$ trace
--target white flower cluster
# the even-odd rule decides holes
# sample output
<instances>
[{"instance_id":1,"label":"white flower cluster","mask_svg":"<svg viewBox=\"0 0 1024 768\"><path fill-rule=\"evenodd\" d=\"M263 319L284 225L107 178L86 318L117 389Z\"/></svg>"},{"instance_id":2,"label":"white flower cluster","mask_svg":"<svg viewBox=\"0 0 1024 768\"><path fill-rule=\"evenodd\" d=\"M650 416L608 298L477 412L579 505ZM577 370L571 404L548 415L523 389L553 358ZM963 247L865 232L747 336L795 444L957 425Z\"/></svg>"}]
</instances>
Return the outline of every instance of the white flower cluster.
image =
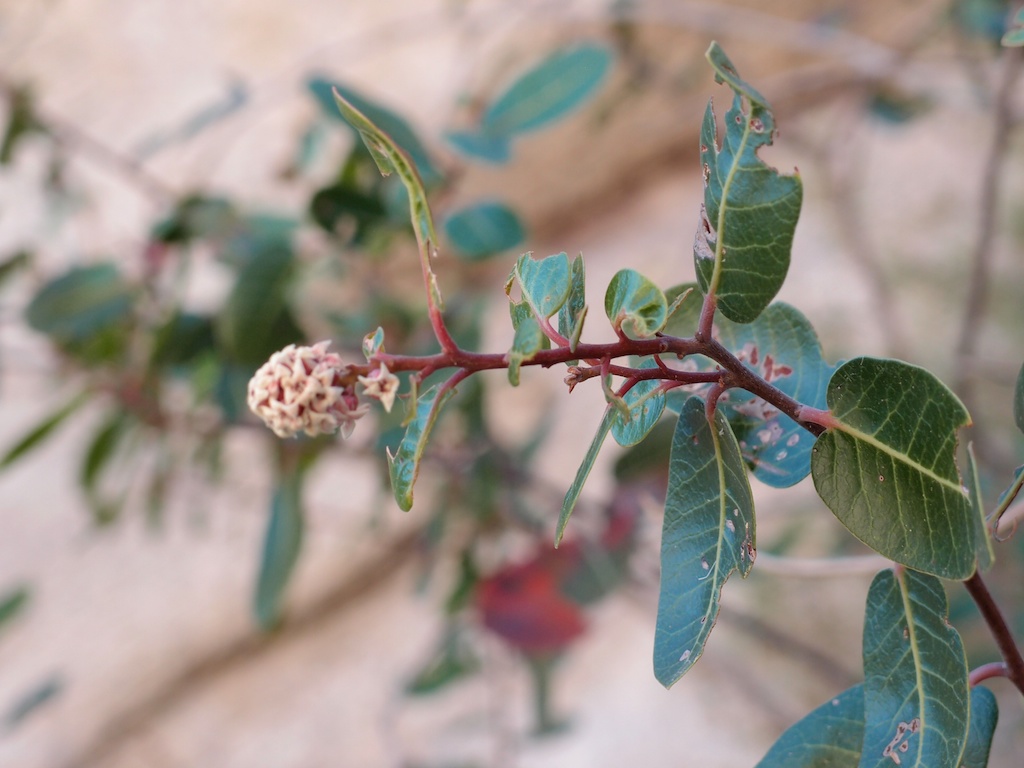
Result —
<instances>
[{"instance_id":1,"label":"white flower cluster","mask_svg":"<svg viewBox=\"0 0 1024 768\"><path fill-rule=\"evenodd\" d=\"M310 436L340 432L346 438L352 433L356 421L368 412L370 406L360 402L355 390L356 379L348 365L344 364L338 354L326 352L330 342L325 341L309 346L290 345L275 354L255 373L248 386L248 406L278 437L291 437L303 432Z\"/></svg>"}]
</instances>

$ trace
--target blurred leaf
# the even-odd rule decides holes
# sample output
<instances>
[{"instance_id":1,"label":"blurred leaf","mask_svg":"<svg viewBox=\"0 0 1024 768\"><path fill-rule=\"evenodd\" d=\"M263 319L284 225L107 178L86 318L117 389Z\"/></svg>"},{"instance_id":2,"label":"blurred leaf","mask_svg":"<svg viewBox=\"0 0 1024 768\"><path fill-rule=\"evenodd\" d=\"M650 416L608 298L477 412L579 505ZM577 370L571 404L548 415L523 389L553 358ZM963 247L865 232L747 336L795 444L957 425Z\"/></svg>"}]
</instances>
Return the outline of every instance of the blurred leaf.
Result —
<instances>
[{"instance_id":1,"label":"blurred leaf","mask_svg":"<svg viewBox=\"0 0 1024 768\"><path fill-rule=\"evenodd\" d=\"M365 193L346 184L338 184L323 188L316 192L310 203L310 214L315 222L326 231L335 235L341 234L343 226L351 224L352 228L352 242L361 243L372 226L386 219L388 212L380 198Z\"/></svg>"},{"instance_id":2,"label":"blurred leaf","mask_svg":"<svg viewBox=\"0 0 1024 768\"><path fill-rule=\"evenodd\" d=\"M959 768L987 768L992 741L998 718L998 705L995 697L990 690L981 686L976 686L971 689L970 704L970 724L966 747Z\"/></svg>"},{"instance_id":3,"label":"blurred leaf","mask_svg":"<svg viewBox=\"0 0 1024 768\"><path fill-rule=\"evenodd\" d=\"M953 21L964 35L983 38L994 42L999 41L1005 33L1009 34L1007 27L1007 18L1010 8L1009 0L953 0L951 9Z\"/></svg>"},{"instance_id":4,"label":"blurred leaf","mask_svg":"<svg viewBox=\"0 0 1024 768\"><path fill-rule=\"evenodd\" d=\"M622 269L614 275L606 291L605 300L606 313L613 327L618 332L624 333L634 338L649 338L662 329L666 322L668 305L664 293L645 277L631 269Z\"/></svg>"},{"instance_id":5,"label":"blurred leaf","mask_svg":"<svg viewBox=\"0 0 1024 768\"><path fill-rule=\"evenodd\" d=\"M632 446L642 441L658 422L665 408L665 394L657 391L661 384L660 379L641 380L625 394L623 399L628 407L631 418L627 422L620 412L616 411L611 428L612 435L618 444L625 447ZM651 359L647 359L640 365L641 369L657 368L657 364Z\"/></svg>"},{"instance_id":6,"label":"blurred leaf","mask_svg":"<svg viewBox=\"0 0 1024 768\"><path fill-rule=\"evenodd\" d=\"M444 221L445 234L462 256L468 261L480 261L517 246L525 240L525 231L521 221L513 210L500 202L480 202L452 213Z\"/></svg>"},{"instance_id":7,"label":"blurred leaf","mask_svg":"<svg viewBox=\"0 0 1024 768\"><path fill-rule=\"evenodd\" d=\"M210 317L186 312L176 312L167 322L156 331L150 359L151 365L155 367L171 367L188 365L205 353L211 351L214 347L215 339L213 322Z\"/></svg>"},{"instance_id":8,"label":"blurred leaf","mask_svg":"<svg viewBox=\"0 0 1024 768\"><path fill-rule=\"evenodd\" d=\"M874 117L886 123L897 125L908 122L928 112L933 106L932 100L926 96L918 94L909 94L894 90L883 88L873 94L867 106L869 113Z\"/></svg>"},{"instance_id":9,"label":"blurred leaf","mask_svg":"<svg viewBox=\"0 0 1024 768\"><path fill-rule=\"evenodd\" d=\"M613 60L612 52L602 45L586 43L555 53L521 76L491 104L481 117L481 132L486 136L508 136L535 130L562 117L583 104L595 94L607 75Z\"/></svg>"},{"instance_id":10,"label":"blurred leaf","mask_svg":"<svg viewBox=\"0 0 1024 768\"><path fill-rule=\"evenodd\" d=\"M509 138L505 136L491 136L479 133L456 131L451 131L444 134L445 140L453 147L464 155L474 159L495 164L503 164L509 162L511 155L511 146Z\"/></svg>"},{"instance_id":11,"label":"blurred leaf","mask_svg":"<svg viewBox=\"0 0 1024 768\"><path fill-rule=\"evenodd\" d=\"M26 310L26 320L32 328L48 335L59 344L68 346L85 341L104 330L124 323L130 318L135 292L122 277L116 265L108 262L86 267L76 267L45 284L33 298Z\"/></svg>"},{"instance_id":12,"label":"blurred leaf","mask_svg":"<svg viewBox=\"0 0 1024 768\"><path fill-rule=\"evenodd\" d=\"M1012 24L1006 31L1001 40L1002 45L1008 47L1017 47L1024 46L1024 8L1020 8L1015 15Z\"/></svg>"},{"instance_id":13,"label":"blurred leaf","mask_svg":"<svg viewBox=\"0 0 1024 768\"><path fill-rule=\"evenodd\" d=\"M117 410L99 426L86 450L81 464L79 480L84 489L89 493L93 492L101 472L111 459L123 434L128 423L128 416L125 411Z\"/></svg>"},{"instance_id":14,"label":"blurred leaf","mask_svg":"<svg viewBox=\"0 0 1024 768\"><path fill-rule=\"evenodd\" d=\"M12 621L20 615L26 608L30 600L31 594L29 589L26 585L21 585L0 595L0 632Z\"/></svg>"},{"instance_id":15,"label":"blurred leaf","mask_svg":"<svg viewBox=\"0 0 1024 768\"><path fill-rule=\"evenodd\" d=\"M827 404L837 425L825 431L815 442L812 457L812 474L816 490L838 519L868 546L888 558L912 568L950 579L966 579L974 573L976 562L975 525L970 501L964 492L955 459L958 428L970 423L967 411L954 394L929 372L901 361L858 358L839 366L828 385Z\"/></svg>"},{"instance_id":16,"label":"blurred leaf","mask_svg":"<svg viewBox=\"0 0 1024 768\"><path fill-rule=\"evenodd\" d=\"M454 393L451 389L447 390L439 397L440 388L435 384L421 394L415 404L415 415L407 427L404 435L395 453L387 452L390 478L396 502L403 511L410 511L413 503L413 488L419 469L419 465L431 431L442 408Z\"/></svg>"},{"instance_id":17,"label":"blurred leaf","mask_svg":"<svg viewBox=\"0 0 1024 768\"><path fill-rule=\"evenodd\" d=\"M570 288L570 265L567 255L563 252L540 259L533 259L529 253L520 256L514 268L513 274L518 281L522 291L523 298L534 311L538 318L548 319L566 302Z\"/></svg>"},{"instance_id":18,"label":"blurred leaf","mask_svg":"<svg viewBox=\"0 0 1024 768\"><path fill-rule=\"evenodd\" d=\"M4 715L4 722L9 730L13 730L22 724L25 720L39 709L53 700L63 691L65 684L63 678L58 675L54 675L36 686L20 697L16 702Z\"/></svg>"},{"instance_id":19,"label":"blurred leaf","mask_svg":"<svg viewBox=\"0 0 1024 768\"><path fill-rule=\"evenodd\" d=\"M785 731L755 768L857 768L860 764L861 748L864 731L864 698L863 685L856 685L822 705Z\"/></svg>"},{"instance_id":20,"label":"blurred leaf","mask_svg":"<svg viewBox=\"0 0 1024 768\"><path fill-rule=\"evenodd\" d=\"M288 250L268 250L256 254L239 272L235 285L216 320L217 338L231 360L236 363L255 367L261 364L274 352L291 343L300 343L304 336L296 322L287 302L287 292L294 269L295 256Z\"/></svg>"},{"instance_id":21,"label":"blurred leaf","mask_svg":"<svg viewBox=\"0 0 1024 768\"><path fill-rule=\"evenodd\" d=\"M558 331L570 341L570 349L574 351L580 339L587 312L585 289L585 268L581 253L571 262L569 292L566 302L558 310Z\"/></svg>"},{"instance_id":22,"label":"blurred leaf","mask_svg":"<svg viewBox=\"0 0 1024 768\"><path fill-rule=\"evenodd\" d=\"M475 654L472 647L458 630L450 628L445 634L433 656L421 670L406 684L405 691L411 695L426 695L434 693L480 670L480 661Z\"/></svg>"},{"instance_id":23,"label":"blurred leaf","mask_svg":"<svg viewBox=\"0 0 1024 768\"><path fill-rule=\"evenodd\" d=\"M1022 366L1017 378L1014 392L1013 407L1014 419L1018 429L1024 432L1024 366Z\"/></svg>"},{"instance_id":24,"label":"blurred leaf","mask_svg":"<svg viewBox=\"0 0 1024 768\"><path fill-rule=\"evenodd\" d=\"M229 424L238 423L249 411L247 404L247 389L248 383L255 371L255 365L248 365L242 366L229 363L223 363L218 366L213 394L215 401L223 413L225 421Z\"/></svg>"},{"instance_id":25,"label":"blurred leaf","mask_svg":"<svg viewBox=\"0 0 1024 768\"><path fill-rule=\"evenodd\" d=\"M32 133L45 131L45 127L38 119L35 113L35 100L31 89L26 85L14 85L7 94L8 108L7 122L0 146L0 165L9 165L21 140Z\"/></svg>"},{"instance_id":26,"label":"blurred leaf","mask_svg":"<svg viewBox=\"0 0 1024 768\"><path fill-rule=\"evenodd\" d=\"M0 287L19 270L27 266L30 262L32 258L32 253L25 250L20 250L0 262Z\"/></svg>"},{"instance_id":27,"label":"blurred leaf","mask_svg":"<svg viewBox=\"0 0 1024 768\"><path fill-rule=\"evenodd\" d=\"M239 224L240 218L232 203L226 198L214 196L190 195L181 200L169 217L154 225L151 234L156 241L167 243L185 243L195 239L218 238L228 235Z\"/></svg>"},{"instance_id":28,"label":"blurred leaf","mask_svg":"<svg viewBox=\"0 0 1024 768\"><path fill-rule=\"evenodd\" d=\"M865 680L864 689L865 728L861 768L889 768L894 764L909 768L959 765L967 742L969 714L968 668L960 636L948 621L948 603L939 579L907 569L886 570L877 574L869 590L863 636Z\"/></svg>"},{"instance_id":29,"label":"blurred leaf","mask_svg":"<svg viewBox=\"0 0 1024 768\"><path fill-rule=\"evenodd\" d=\"M555 547L559 545L564 535L567 524L603 444L611 428L614 416L616 412L613 407L609 406L605 410L596 434L591 442L573 481L564 498L556 528L555 541Z\"/></svg>"},{"instance_id":30,"label":"blurred leaf","mask_svg":"<svg viewBox=\"0 0 1024 768\"><path fill-rule=\"evenodd\" d=\"M775 128L773 115L764 97L739 77L734 66L715 42L705 55L716 71L716 81L727 83L734 93L732 106L725 116L725 134L722 146L718 147L718 130L710 101L705 112L700 141L705 183L704 201L694 245L695 268L702 293L717 296L717 308L726 318L743 323L753 321L773 299L784 281L789 266L792 241L802 201L802 186L799 176L783 176L760 160L757 154L759 148L772 144Z\"/></svg>"},{"instance_id":31,"label":"blurred leaf","mask_svg":"<svg viewBox=\"0 0 1024 768\"><path fill-rule=\"evenodd\" d=\"M986 571L991 568L995 560L995 554L989 528L986 519L986 512L983 498L981 492L981 483L972 443L968 445L967 450L968 462L967 475L966 479L969 499L972 507L977 550L978 566L979 571Z\"/></svg>"},{"instance_id":32,"label":"blurred leaf","mask_svg":"<svg viewBox=\"0 0 1024 768\"><path fill-rule=\"evenodd\" d=\"M270 253L277 253L292 250L292 238L299 225L298 221L290 217L267 214L243 216L224 240L218 255L219 259L229 265L243 269L249 266L251 262Z\"/></svg>"},{"instance_id":33,"label":"blurred leaf","mask_svg":"<svg viewBox=\"0 0 1024 768\"><path fill-rule=\"evenodd\" d=\"M655 635L654 664L656 678L668 688L680 679L700 657L718 616L722 587L730 575L738 569L745 578L755 558L755 524L752 494L740 449L723 413L716 411L713 426L707 419L704 401L695 396L686 402L680 414L673 440L661 546L661 582Z\"/></svg>"},{"instance_id":34,"label":"blurred leaf","mask_svg":"<svg viewBox=\"0 0 1024 768\"><path fill-rule=\"evenodd\" d=\"M423 180L429 187L441 180L442 176L432 161L426 149L415 132L405 120L389 109L371 100L354 90L319 76L314 76L307 80L307 87L320 106L324 114L333 119L341 121L361 134L363 129L342 114L334 97L334 89L353 107L381 131L386 134L411 158Z\"/></svg>"},{"instance_id":35,"label":"blurred leaf","mask_svg":"<svg viewBox=\"0 0 1024 768\"><path fill-rule=\"evenodd\" d=\"M84 404L89 398L89 393L84 391L77 394L66 403L34 427L4 453L0 461L0 470L7 468L43 442L70 416Z\"/></svg>"},{"instance_id":36,"label":"blurred leaf","mask_svg":"<svg viewBox=\"0 0 1024 768\"><path fill-rule=\"evenodd\" d=\"M264 541L254 601L254 613L259 626L265 631L272 629L278 624L282 616L283 596L300 553L303 539L304 517L301 505L301 475L297 472L292 472L280 480L273 494L269 519Z\"/></svg>"}]
</instances>

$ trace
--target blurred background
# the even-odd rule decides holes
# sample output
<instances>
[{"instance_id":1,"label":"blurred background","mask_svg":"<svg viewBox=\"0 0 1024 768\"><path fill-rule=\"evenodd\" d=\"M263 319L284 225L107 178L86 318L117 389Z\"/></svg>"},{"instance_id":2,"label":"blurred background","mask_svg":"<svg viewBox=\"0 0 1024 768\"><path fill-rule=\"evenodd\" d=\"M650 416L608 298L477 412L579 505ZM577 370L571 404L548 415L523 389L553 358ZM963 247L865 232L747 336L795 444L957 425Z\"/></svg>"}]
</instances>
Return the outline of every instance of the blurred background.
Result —
<instances>
[{"instance_id":1,"label":"blurred background","mask_svg":"<svg viewBox=\"0 0 1024 768\"><path fill-rule=\"evenodd\" d=\"M404 199L394 181L382 180L329 99L335 84L386 127L416 159L444 234L437 270L459 342L486 351L508 350L512 335L503 283L520 252L584 254L590 308L599 308L611 274L628 265L665 287L693 280L692 245L702 194L697 131L709 97L722 115L729 101L703 57L713 39L775 107L780 134L763 159L803 178L806 197L782 300L796 305L816 328L830 362L862 354L898 357L931 368L969 404L987 501L993 506L1024 452L1012 422L1011 393L1024 351L1020 309L1024 207L1024 88L1018 51L998 46L1013 4L999 0L680 2L648 0L442 0L355 2L4 0L0 4L0 91L5 127L0 157L0 762L13 768L250 767L464 768L754 765L785 727L861 678L863 599L878 562L854 558L865 551L829 514L808 481L782 492L756 484L759 558L751 576L726 585L721 616L703 659L669 692L651 673L660 519L670 424L631 451L605 446L560 550L550 546L560 501L599 423L604 396L584 383L569 395L557 370L526 369L517 389L500 372L463 385L430 444L411 513L400 513L389 492L383 451L401 437L401 415L374 411L348 440L278 440L246 413L245 382L270 353L287 343L331 339L335 350L359 360L362 336L382 326L389 352L427 353L432 349ZM1024 637L1020 537L999 544L992 586ZM991 766L1018 766L1024 735L1019 699L998 679L991 684L1003 705ZM951 584L952 618L967 640L972 667L997 657L970 601ZM610 339L595 310L584 337Z\"/></svg>"}]
</instances>

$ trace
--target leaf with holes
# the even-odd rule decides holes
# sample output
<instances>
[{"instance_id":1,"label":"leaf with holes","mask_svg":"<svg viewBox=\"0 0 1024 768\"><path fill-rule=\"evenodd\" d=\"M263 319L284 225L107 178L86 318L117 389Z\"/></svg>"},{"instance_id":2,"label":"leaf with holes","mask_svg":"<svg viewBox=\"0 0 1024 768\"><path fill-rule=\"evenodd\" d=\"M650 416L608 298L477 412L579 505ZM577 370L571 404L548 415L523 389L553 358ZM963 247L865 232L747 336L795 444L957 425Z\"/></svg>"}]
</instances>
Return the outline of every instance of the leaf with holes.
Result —
<instances>
[{"instance_id":1,"label":"leaf with holes","mask_svg":"<svg viewBox=\"0 0 1024 768\"><path fill-rule=\"evenodd\" d=\"M755 557L755 525L752 495L739 446L723 413L716 412L713 426L706 417L704 401L694 396L683 407L673 436L661 547L661 583L655 634L654 666L657 679L667 687L679 680L700 657L718 615L722 585L736 569L746 577Z\"/></svg>"},{"instance_id":2,"label":"leaf with holes","mask_svg":"<svg viewBox=\"0 0 1024 768\"><path fill-rule=\"evenodd\" d=\"M727 83L734 93L732 106L725 116L725 135L720 149L714 111L709 101L702 124L700 153L705 182L704 201L694 245L694 260L701 292L715 296L721 314L737 322L750 322L758 316L776 295L788 271L792 241L802 202L802 185L799 177L782 175L761 161L757 154L760 148L772 144L775 129L773 114L766 100L738 76L735 68L715 42L705 54L716 72L716 81Z\"/></svg>"},{"instance_id":3,"label":"leaf with holes","mask_svg":"<svg viewBox=\"0 0 1024 768\"><path fill-rule=\"evenodd\" d=\"M884 556L909 567L949 579L966 579L974 573L976 561L976 539L972 506L963 489L955 460L958 429L970 423L967 411L955 395L928 371L900 361L857 357L838 368L830 380L826 397L831 425L815 442L811 464L816 491L837 517L855 536Z\"/></svg>"},{"instance_id":4,"label":"leaf with holes","mask_svg":"<svg viewBox=\"0 0 1024 768\"><path fill-rule=\"evenodd\" d=\"M563 252L541 259L533 259L528 253L520 256L514 268L513 274L521 287L523 298L532 308L538 318L548 319L563 306L569 294L570 288L570 265L567 255Z\"/></svg>"},{"instance_id":5,"label":"leaf with holes","mask_svg":"<svg viewBox=\"0 0 1024 768\"><path fill-rule=\"evenodd\" d=\"M667 320L668 306L665 294L649 280L633 269L622 269L614 275L607 288L605 298L605 309L608 317L617 332L626 333L634 338L647 338L652 336L663 328Z\"/></svg>"},{"instance_id":6,"label":"leaf with holes","mask_svg":"<svg viewBox=\"0 0 1024 768\"><path fill-rule=\"evenodd\" d=\"M436 277L432 270L430 261L435 252L438 241L423 182L411 155L369 117L335 88L333 94L337 105L346 121L356 129L373 157L382 175L387 176L395 172L401 180L407 192L411 221L419 247L421 268L428 288L431 304L439 310L444 307Z\"/></svg>"},{"instance_id":7,"label":"leaf with holes","mask_svg":"<svg viewBox=\"0 0 1024 768\"><path fill-rule=\"evenodd\" d=\"M785 731L755 768L858 768L864 731L864 700L863 685L856 685L823 704Z\"/></svg>"},{"instance_id":8,"label":"leaf with holes","mask_svg":"<svg viewBox=\"0 0 1024 768\"><path fill-rule=\"evenodd\" d=\"M502 203L489 201L475 204L452 213L444 221L445 233L460 255L468 261L480 261L512 248L522 243L526 235L522 222L514 211Z\"/></svg>"},{"instance_id":9,"label":"leaf with holes","mask_svg":"<svg viewBox=\"0 0 1024 768\"><path fill-rule=\"evenodd\" d=\"M293 473L280 481L273 495L268 524L265 535L254 601L254 612L261 629L270 630L278 624L281 618L284 592L289 582L301 549L304 529L304 517L301 505L301 475Z\"/></svg>"},{"instance_id":10,"label":"leaf with holes","mask_svg":"<svg viewBox=\"0 0 1024 768\"><path fill-rule=\"evenodd\" d=\"M413 503L413 488L419 469L419 465L431 431L442 407L454 393L454 389L447 389L439 397L440 388L435 384L421 394L416 402L414 414L394 455L388 449L387 454L390 478L395 499L402 511L410 511Z\"/></svg>"},{"instance_id":11,"label":"leaf with holes","mask_svg":"<svg viewBox=\"0 0 1024 768\"><path fill-rule=\"evenodd\" d=\"M869 591L863 636L865 729L860 768L930 768L934 766L958 766L967 742L969 714L968 666L961 638L948 621L948 603L940 580L905 568L877 573Z\"/></svg>"}]
</instances>

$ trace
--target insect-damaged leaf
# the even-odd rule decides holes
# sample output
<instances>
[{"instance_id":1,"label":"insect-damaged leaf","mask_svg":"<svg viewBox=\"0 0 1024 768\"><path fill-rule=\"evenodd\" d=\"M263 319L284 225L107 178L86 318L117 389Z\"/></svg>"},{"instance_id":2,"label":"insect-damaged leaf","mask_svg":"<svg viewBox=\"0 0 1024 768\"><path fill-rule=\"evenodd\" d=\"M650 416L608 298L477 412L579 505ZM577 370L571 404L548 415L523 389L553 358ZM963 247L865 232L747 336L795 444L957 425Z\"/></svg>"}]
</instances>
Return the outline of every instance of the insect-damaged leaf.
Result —
<instances>
[{"instance_id":1,"label":"insect-damaged leaf","mask_svg":"<svg viewBox=\"0 0 1024 768\"><path fill-rule=\"evenodd\" d=\"M449 388L439 397L440 388L436 385L431 387L421 394L415 404L415 412L394 455L388 449L389 474L395 499L402 511L409 511L413 503L413 488L419 469L419 463L425 449L427 441L441 408L455 391Z\"/></svg>"},{"instance_id":2,"label":"insect-damaged leaf","mask_svg":"<svg viewBox=\"0 0 1024 768\"><path fill-rule=\"evenodd\" d=\"M865 729L860 768L934 768L940 766L959 766L968 736L969 706L968 670L961 637L948 621L948 604L942 584L937 578L905 568L877 573L869 591L863 637L865 680Z\"/></svg>"},{"instance_id":3,"label":"insect-damaged leaf","mask_svg":"<svg viewBox=\"0 0 1024 768\"><path fill-rule=\"evenodd\" d=\"M432 305L440 309L444 307L437 281L430 264L430 260L437 246L438 241L423 182L411 157L393 138L386 133L335 88L333 94L337 105L346 121L356 129L373 157L381 173L386 176L393 172L397 173L404 185L408 194L411 221L419 247L421 265Z\"/></svg>"},{"instance_id":4,"label":"insect-damaged leaf","mask_svg":"<svg viewBox=\"0 0 1024 768\"><path fill-rule=\"evenodd\" d=\"M706 110L701 131L701 160L705 181L704 205L698 226L694 249L695 266L701 291L717 296L717 307L725 317L738 322L751 322L771 302L781 286L788 270L792 241L802 201L802 185L798 176L781 175L758 158L758 149L772 143L775 126L772 112L764 97L742 80L718 44L713 42L706 55L716 73L716 80L726 82L734 92L733 104L725 117L725 136L719 149L715 115L710 101Z\"/></svg>"},{"instance_id":5,"label":"insect-damaged leaf","mask_svg":"<svg viewBox=\"0 0 1024 768\"><path fill-rule=\"evenodd\" d=\"M684 404L673 437L661 548L661 581L654 650L655 676L666 687L678 681L700 656L718 615L722 585L735 569L746 577L755 556L755 522L751 491L740 449L724 415L716 411L713 426L707 419L703 400L693 397Z\"/></svg>"},{"instance_id":6,"label":"insect-damaged leaf","mask_svg":"<svg viewBox=\"0 0 1024 768\"><path fill-rule=\"evenodd\" d=\"M831 378L827 392L827 405L836 424L817 439L812 454L812 474L816 490L838 519L866 544L884 556L909 567L949 579L966 579L974 573L976 560L975 525L971 503L963 490L955 459L958 429L970 422L967 411L954 394L929 372L901 361L858 358L843 364Z\"/></svg>"},{"instance_id":7,"label":"insect-damaged leaf","mask_svg":"<svg viewBox=\"0 0 1024 768\"><path fill-rule=\"evenodd\" d=\"M785 731L755 768L858 768L864 731L864 698L863 685L856 685L821 705Z\"/></svg>"}]
</instances>

